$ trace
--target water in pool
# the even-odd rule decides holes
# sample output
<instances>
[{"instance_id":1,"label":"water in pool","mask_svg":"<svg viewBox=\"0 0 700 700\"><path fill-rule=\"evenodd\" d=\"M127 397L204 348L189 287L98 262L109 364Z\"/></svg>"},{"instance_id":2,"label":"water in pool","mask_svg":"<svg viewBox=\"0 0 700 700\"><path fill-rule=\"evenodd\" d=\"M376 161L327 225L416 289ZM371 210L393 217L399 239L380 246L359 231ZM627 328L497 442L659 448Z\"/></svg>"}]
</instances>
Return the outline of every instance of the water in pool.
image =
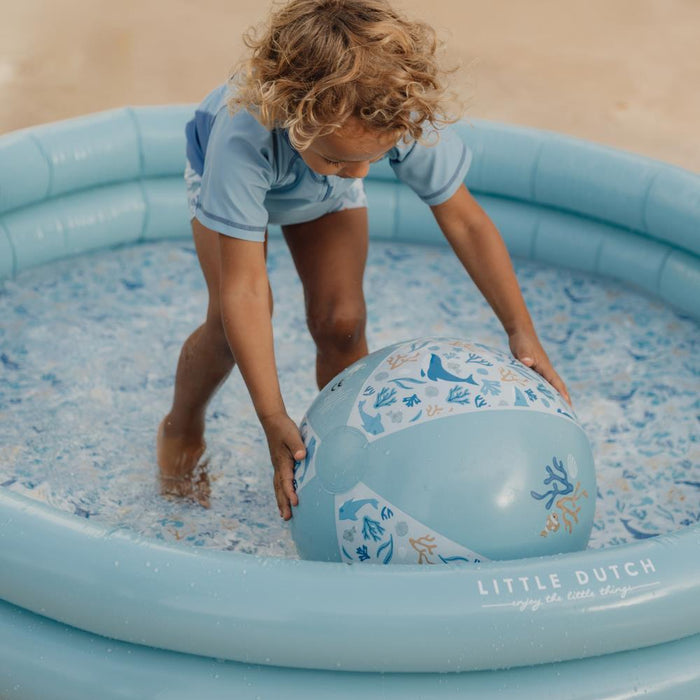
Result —
<instances>
[{"instance_id":1,"label":"water in pool","mask_svg":"<svg viewBox=\"0 0 700 700\"><path fill-rule=\"evenodd\" d=\"M124 527L167 542L275 556L296 557L288 526L279 519L271 485L271 469L264 439L242 381L235 372L210 406L207 426L213 501L210 511L188 502L164 500L157 493L154 437L159 422L169 406L176 362L183 339L201 322L206 302L205 288L191 243L166 241L91 255L24 272L15 280L0 282L0 486L115 528ZM700 520L700 330L694 321L620 284L530 262L516 261L517 273L542 340L554 364L567 383L596 459L599 492L591 548L609 546L674 530ZM416 336L443 335L468 338L506 349L506 339L498 322L449 249L376 243L371 246L365 285L368 304L368 338L372 349ZM314 348L306 330L301 287L283 242L271 240L268 265L275 298L275 337L280 379L289 414L298 421L315 395Z\"/></svg>"}]
</instances>

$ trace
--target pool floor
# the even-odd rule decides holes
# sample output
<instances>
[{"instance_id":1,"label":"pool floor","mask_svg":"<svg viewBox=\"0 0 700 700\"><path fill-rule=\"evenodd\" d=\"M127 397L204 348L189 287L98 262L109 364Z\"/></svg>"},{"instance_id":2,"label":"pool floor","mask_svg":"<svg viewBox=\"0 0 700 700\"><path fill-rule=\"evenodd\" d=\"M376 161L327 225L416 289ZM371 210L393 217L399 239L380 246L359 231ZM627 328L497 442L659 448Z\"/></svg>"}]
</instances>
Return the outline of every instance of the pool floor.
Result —
<instances>
[{"instance_id":1,"label":"pool floor","mask_svg":"<svg viewBox=\"0 0 700 700\"><path fill-rule=\"evenodd\" d=\"M170 404L175 368L182 341L203 319L207 295L192 244L183 241L146 244L72 259L28 271L0 285L0 486L116 528L122 527L168 542L282 557L296 557L288 526L279 519L271 484L272 471L262 432L239 374L234 373L209 407L207 427L212 509L159 497L156 485L155 432ZM619 283L516 259L516 271L543 344L569 388L579 418L592 443L598 478L596 517L590 545L596 549L675 530L700 520L700 330L694 321ZM507 340L498 321L449 249L375 242L371 246L365 282L370 349L419 336L439 335L470 339L507 349ZM289 414L298 422L316 394L314 347L305 325L302 290L283 241L270 240L269 268L275 301L274 324L279 375Z\"/></svg>"}]
</instances>

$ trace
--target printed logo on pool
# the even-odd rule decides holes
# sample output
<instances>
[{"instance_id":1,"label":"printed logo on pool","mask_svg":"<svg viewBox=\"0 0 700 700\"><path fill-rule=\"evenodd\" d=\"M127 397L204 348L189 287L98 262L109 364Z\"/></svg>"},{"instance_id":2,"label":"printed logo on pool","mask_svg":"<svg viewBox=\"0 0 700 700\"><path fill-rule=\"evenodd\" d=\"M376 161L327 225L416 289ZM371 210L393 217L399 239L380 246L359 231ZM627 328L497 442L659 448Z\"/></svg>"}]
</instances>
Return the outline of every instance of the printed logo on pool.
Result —
<instances>
[{"instance_id":1,"label":"printed logo on pool","mask_svg":"<svg viewBox=\"0 0 700 700\"><path fill-rule=\"evenodd\" d=\"M526 576L500 576L476 579L477 591L482 601L481 608L493 608L510 607L522 612L535 612L546 607L576 601L588 601L592 604L600 599L630 600L638 596L644 596L662 585L657 576L657 567L651 556L637 559L625 559L596 566L583 566L577 569L545 570Z\"/></svg>"}]
</instances>

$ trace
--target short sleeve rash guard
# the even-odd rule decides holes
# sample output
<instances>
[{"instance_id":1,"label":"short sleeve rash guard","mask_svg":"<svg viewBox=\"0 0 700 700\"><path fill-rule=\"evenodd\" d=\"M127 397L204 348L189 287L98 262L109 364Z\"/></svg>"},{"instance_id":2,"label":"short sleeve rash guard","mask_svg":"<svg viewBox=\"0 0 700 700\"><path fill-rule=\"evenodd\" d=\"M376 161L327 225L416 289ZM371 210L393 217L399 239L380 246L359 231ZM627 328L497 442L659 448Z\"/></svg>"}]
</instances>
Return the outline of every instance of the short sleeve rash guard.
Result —
<instances>
[{"instance_id":1,"label":"short sleeve rash guard","mask_svg":"<svg viewBox=\"0 0 700 700\"><path fill-rule=\"evenodd\" d=\"M292 145L284 129L267 130L245 109L230 115L226 104L229 93L226 85L222 85L207 96L186 126L187 156L192 168L203 178L196 216L201 223L214 231L246 240L263 241L268 223L279 224L312 220L329 211L329 200L342 198L355 181L347 178L319 175L309 168ZM456 132L448 127L441 130L435 145L426 145L416 142L398 144L385 155L399 179L410 187L428 206L444 202L454 194L464 179L471 161L471 154Z\"/></svg>"},{"instance_id":2,"label":"short sleeve rash guard","mask_svg":"<svg viewBox=\"0 0 700 700\"><path fill-rule=\"evenodd\" d=\"M439 131L439 138L432 129L426 128L427 138L436 140L435 145L426 145L415 141L407 145L399 144L389 152L390 165L399 179L413 190L426 204L433 206L447 201L456 191L464 180L471 163L471 153L454 128L447 127Z\"/></svg>"}]
</instances>

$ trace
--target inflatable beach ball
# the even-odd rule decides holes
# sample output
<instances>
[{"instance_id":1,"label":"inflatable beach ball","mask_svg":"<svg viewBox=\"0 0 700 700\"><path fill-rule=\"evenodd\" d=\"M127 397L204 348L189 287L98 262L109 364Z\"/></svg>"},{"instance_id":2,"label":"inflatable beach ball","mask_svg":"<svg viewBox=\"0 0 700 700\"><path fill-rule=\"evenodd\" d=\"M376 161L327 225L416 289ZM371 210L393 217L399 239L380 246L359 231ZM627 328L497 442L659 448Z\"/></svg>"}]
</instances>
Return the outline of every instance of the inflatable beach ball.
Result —
<instances>
[{"instance_id":1,"label":"inflatable beach ball","mask_svg":"<svg viewBox=\"0 0 700 700\"><path fill-rule=\"evenodd\" d=\"M478 343L444 338L425 338L393 345L369 355L346 369L321 391L302 421L301 428L308 456L294 467L299 504L292 518L292 536L302 559L359 563L436 565L545 555L584 549L592 527L597 490L591 448L570 407L542 377L513 358L510 354Z\"/></svg>"}]
</instances>

